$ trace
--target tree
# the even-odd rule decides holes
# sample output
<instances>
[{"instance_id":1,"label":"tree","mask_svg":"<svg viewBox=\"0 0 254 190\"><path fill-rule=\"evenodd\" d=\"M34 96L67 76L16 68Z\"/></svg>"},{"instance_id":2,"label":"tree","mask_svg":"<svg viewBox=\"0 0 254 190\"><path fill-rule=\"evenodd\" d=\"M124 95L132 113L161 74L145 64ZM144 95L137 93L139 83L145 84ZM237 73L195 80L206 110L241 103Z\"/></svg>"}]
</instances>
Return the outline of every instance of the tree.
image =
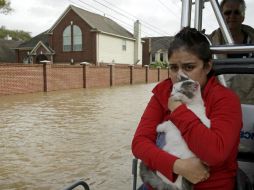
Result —
<instances>
[{"instance_id":1,"label":"tree","mask_svg":"<svg viewBox=\"0 0 254 190\"><path fill-rule=\"evenodd\" d=\"M29 32L26 32L22 30L10 30L5 28L5 26L1 26L0 29L0 39L4 39L8 34L11 38L12 37L13 40L17 40L26 41L32 38L31 37L31 36Z\"/></svg>"},{"instance_id":2,"label":"tree","mask_svg":"<svg viewBox=\"0 0 254 190\"><path fill-rule=\"evenodd\" d=\"M10 5L12 3L8 0L0 0L0 14L7 14L11 12L12 10L13 12L13 10Z\"/></svg>"}]
</instances>

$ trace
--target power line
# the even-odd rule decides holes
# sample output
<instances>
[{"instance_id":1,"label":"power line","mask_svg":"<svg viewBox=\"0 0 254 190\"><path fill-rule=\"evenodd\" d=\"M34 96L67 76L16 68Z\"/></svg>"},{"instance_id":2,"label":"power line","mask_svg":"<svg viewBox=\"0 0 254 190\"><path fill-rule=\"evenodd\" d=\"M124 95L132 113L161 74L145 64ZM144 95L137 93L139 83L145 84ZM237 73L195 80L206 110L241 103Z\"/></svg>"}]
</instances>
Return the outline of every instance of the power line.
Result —
<instances>
[{"instance_id":1,"label":"power line","mask_svg":"<svg viewBox=\"0 0 254 190\"><path fill-rule=\"evenodd\" d=\"M113 11L117 13L118 14L119 14L128 19L130 19L130 18L121 12L118 11L102 3L97 1L98 0L92 0L95 2ZM159 34L159 33L163 35L164 35L166 34L160 33L160 31L153 29L156 27L150 27L150 30L152 30L157 33ZM80 1L82 0L78 0Z\"/></svg>"},{"instance_id":2,"label":"power line","mask_svg":"<svg viewBox=\"0 0 254 190\"><path fill-rule=\"evenodd\" d=\"M145 21L138 18L136 18L138 17L120 8L109 2L105 0L103 0L103 1L116 8L120 10L126 14L131 16L132 17L136 20L140 20L144 26L145 27L149 28L153 30L154 28L158 28ZM160 28L159 30L161 31L167 35L168 35L168 32L162 31Z\"/></svg>"},{"instance_id":3,"label":"power line","mask_svg":"<svg viewBox=\"0 0 254 190\"><path fill-rule=\"evenodd\" d=\"M158 0L160 4L162 4L164 8L166 8L167 10L169 10L169 13L172 13L173 16L178 19L178 17L176 15L178 14L175 11L173 11L173 9L170 8L164 3L161 0ZM172 13L172 12L174 12ZM173 13L174 13L174 14Z\"/></svg>"},{"instance_id":4,"label":"power line","mask_svg":"<svg viewBox=\"0 0 254 190\"><path fill-rule=\"evenodd\" d=\"M125 27L129 29L131 31L133 30L133 26L128 23L125 22L111 15L107 14L107 15L115 20L117 20L125 25ZM97 11L102 12L105 16L105 12L100 10L101 9L96 8L93 6L80 0L78 0L79 2L88 6ZM77 4L71 0L68 1L77 6L81 6ZM152 35L143 31L143 33L144 33L149 36L153 36Z\"/></svg>"},{"instance_id":5,"label":"power line","mask_svg":"<svg viewBox=\"0 0 254 190\"><path fill-rule=\"evenodd\" d=\"M98 11L103 13L104 15L105 13L106 12L102 11L96 7L96 8L93 6L83 1L79 0L78 0L79 2L93 8L94 9ZM124 21L120 20L120 19L113 16L109 14L107 14L108 16L114 19L120 21L118 22L124 23L124 24L129 26L132 27L134 26L127 23ZM148 36L154 36L148 33L143 30L142 29L141 33L144 33ZM156 33L159 34L158 31L159 30L149 29L150 30L151 30ZM69 1L73 3L75 2L71 1ZM131 19L129 18L125 16L126 18ZM100 2L99 4L101 4ZM108 6L107 8L109 8ZM165 35L164 33L163 35Z\"/></svg>"}]
</instances>

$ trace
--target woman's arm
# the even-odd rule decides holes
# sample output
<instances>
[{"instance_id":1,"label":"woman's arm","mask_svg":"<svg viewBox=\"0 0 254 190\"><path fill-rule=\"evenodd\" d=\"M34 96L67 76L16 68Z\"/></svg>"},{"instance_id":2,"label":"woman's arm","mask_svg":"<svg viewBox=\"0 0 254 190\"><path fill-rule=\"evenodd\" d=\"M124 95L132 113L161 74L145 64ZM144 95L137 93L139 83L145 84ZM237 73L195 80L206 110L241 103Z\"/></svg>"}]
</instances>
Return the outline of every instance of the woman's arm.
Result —
<instances>
[{"instance_id":1,"label":"woman's arm","mask_svg":"<svg viewBox=\"0 0 254 190\"><path fill-rule=\"evenodd\" d=\"M165 176L173 181L173 165L177 157L171 155L160 149L156 146L156 142L157 134L156 129L157 125L163 121L165 115L165 111L155 96L153 96L147 106L141 118L141 120L135 133L132 143L132 151L134 156L142 160L150 169L159 171Z\"/></svg>"}]
</instances>

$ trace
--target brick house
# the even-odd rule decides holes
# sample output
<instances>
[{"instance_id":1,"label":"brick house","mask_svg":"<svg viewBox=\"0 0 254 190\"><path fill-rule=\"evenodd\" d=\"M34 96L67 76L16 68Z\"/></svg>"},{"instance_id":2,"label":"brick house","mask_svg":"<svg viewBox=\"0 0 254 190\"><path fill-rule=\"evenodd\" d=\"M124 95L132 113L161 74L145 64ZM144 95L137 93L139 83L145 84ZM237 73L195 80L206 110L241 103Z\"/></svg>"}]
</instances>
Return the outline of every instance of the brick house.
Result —
<instances>
[{"instance_id":1,"label":"brick house","mask_svg":"<svg viewBox=\"0 0 254 190\"><path fill-rule=\"evenodd\" d=\"M163 36L161 37L150 37L142 38L143 44L143 64L146 65L154 64L157 62L161 62L168 63L168 50L171 40L172 42L173 37L167 36Z\"/></svg>"},{"instance_id":2,"label":"brick house","mask_svg":"<svg viewBox=\"0 0 254 190\"><path fill-rule=\"evenodd\" d=\"M70 5L62 14L50 29L36 36L29 41L23 43L16 48L17 62L22 63L39 63L43 60L48 60L54 63L74 63L87 62L98 65L102 63L131 64L142 64L142 46L139 21L134 22L134 35L115 22L107 17L90 12L74 6Z\"/></svg>"}]
</instances>

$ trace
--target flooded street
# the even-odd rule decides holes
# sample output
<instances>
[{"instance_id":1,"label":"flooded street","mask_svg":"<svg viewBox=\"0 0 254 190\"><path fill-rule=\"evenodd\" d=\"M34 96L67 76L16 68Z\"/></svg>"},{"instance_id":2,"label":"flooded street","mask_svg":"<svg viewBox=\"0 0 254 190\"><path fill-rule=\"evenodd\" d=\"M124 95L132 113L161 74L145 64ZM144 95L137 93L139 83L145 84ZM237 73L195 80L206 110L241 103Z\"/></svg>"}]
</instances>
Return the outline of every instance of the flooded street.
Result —
<instances>
[{"instance_id":1,"label":"flooded street","mask_svg":"<svg viewBox=\"0 0 254 190\"><path fill-rule=\"evenodd\" d=\"M33 189L46 190L61 190L80 179L84 179L89 185L91 190L102 189L102 190L115 189L132 190L131 161L132 163L131 142L132 138L142 113L151 95L151 91L155 84L152 84L127 86L101 89L83 89L42 93L36 93L20 95L4 96L0 97L0 184L0 190L17 190Z\"/></svg>"}]
</instances>

